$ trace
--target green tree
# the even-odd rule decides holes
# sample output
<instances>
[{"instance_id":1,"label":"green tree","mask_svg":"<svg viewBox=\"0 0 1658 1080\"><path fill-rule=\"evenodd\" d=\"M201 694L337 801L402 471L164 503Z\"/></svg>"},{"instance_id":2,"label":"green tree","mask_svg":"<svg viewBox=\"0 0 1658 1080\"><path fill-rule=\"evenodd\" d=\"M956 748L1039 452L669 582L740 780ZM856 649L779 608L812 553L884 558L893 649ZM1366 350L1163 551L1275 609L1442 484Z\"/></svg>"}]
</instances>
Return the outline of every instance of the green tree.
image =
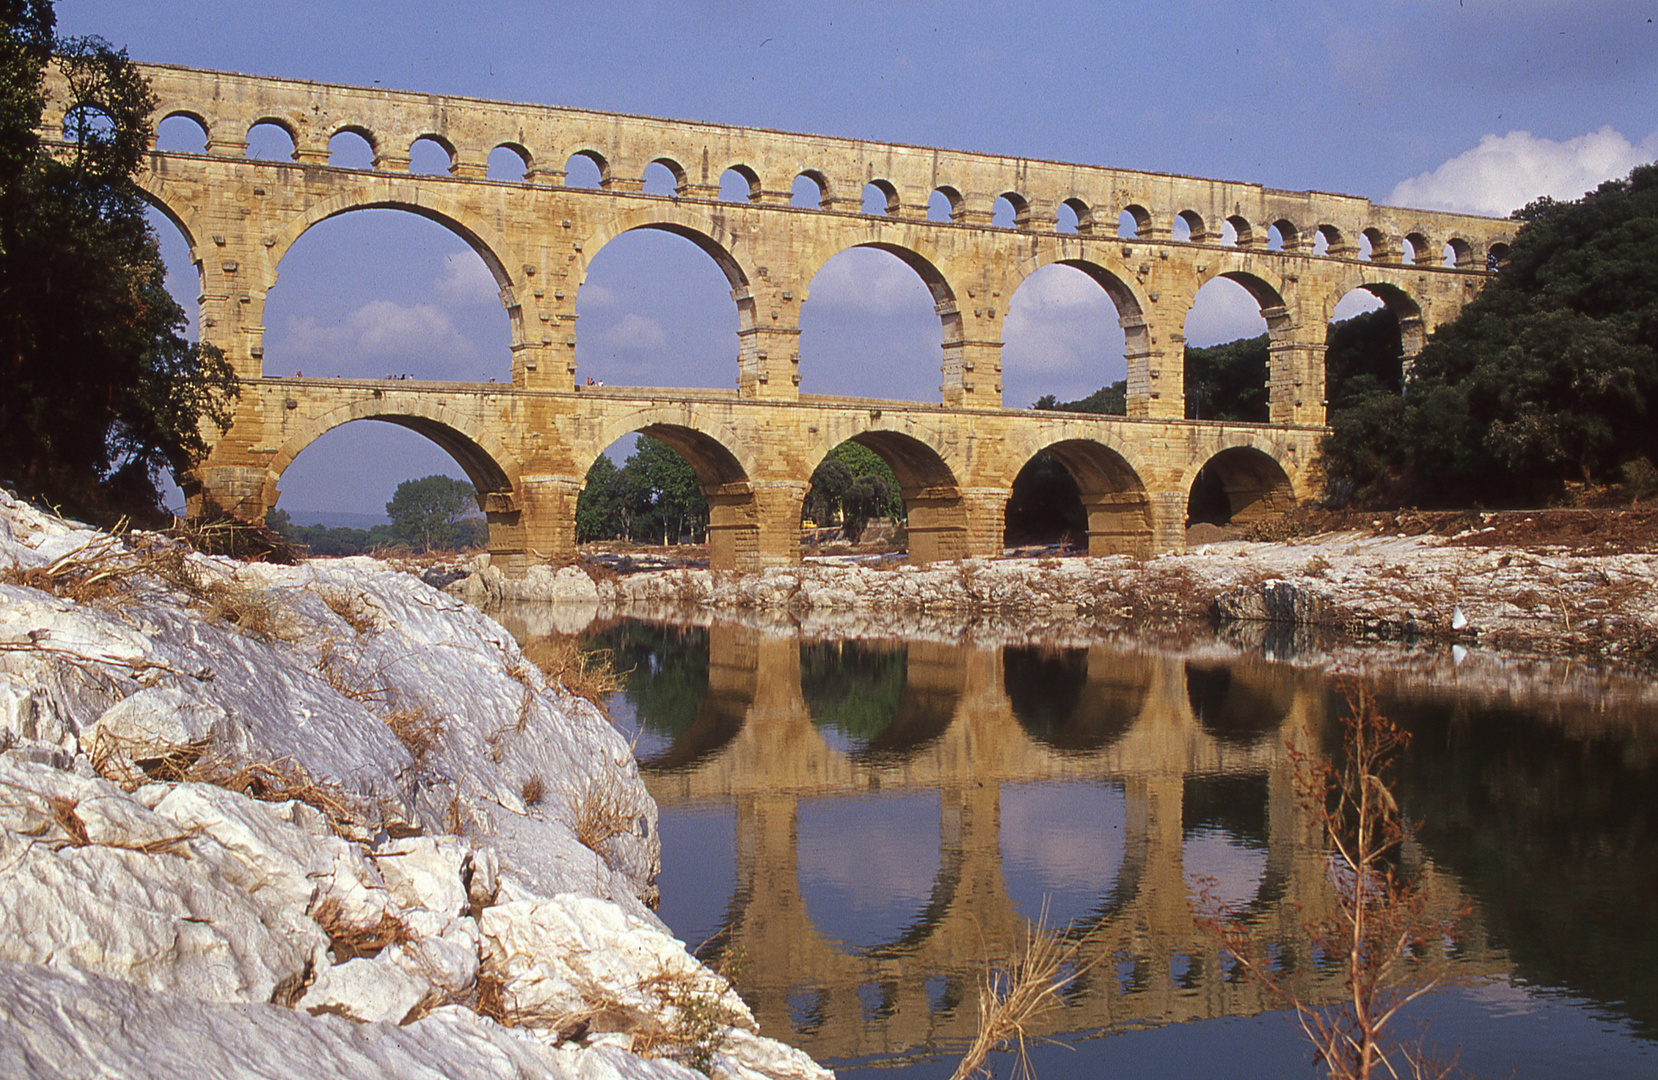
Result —
<instances>
[{"instance_id":1,"label":"green tree","mask_svg":"<svg viewBox=\"0 0 1658 1080\"><path fill-rule=\"evenodd\" d=\"M145 158L153 96L127 55L96 38L58 38L48 0L0 0L0 366L7 389L0 397L0 482L98 521L126 514L150 521L160 515L156 480L166 468L181 472L205 455L204 423L226 428L237 381L217 349L184 340L185 314L163 288L164 270L134 176ZM40 139L47 65L56 65L66 80L71 103L63 130Z\"/></svg>"},{"instance_id":2,"label":"green tree","mask_svg":"<svg viewBox=\"0 0 1658 1080\"><path fill-rule=\"evenodd\" d=\"M620 481L620 472L609 457L601 454L588 470L583 488L578 497L576 515L577 540L582 543L613 539L626 534L626 516Z\"/></svg>"},{"instance_id":3,"label":"green tree","mask_svg":"<svg viewBox=\"0 0 1658 1080\"><path fill-rule=\"evenodd\" d=\"M1537 201L1515 214L1521 223L1506 263L1457 319L1439 328L1417 359L1411 384L1404 398L1378 391L1362 394L1334 413L1324 449L1324 470L1334 484L1350 485L1371 501L1435 505L1529 503L1555 496L1568 481L1615 482L1626 463L1658 457L1658 429L1649 406L1658 387L1658 165L1645 165L1574 202Z\"/></svg>"},{"instance_id":4,"label":"green tree","mask_svg":"<svg viewBox=\"0 0 1658 1080\"><path fill-rule=\"evenodd\" d=\"M695 538L705 533L709 509L699 479L685 458L660 439L641 434L622 471L634 473L630 486L636 511L631 532L634 539L653 540L659 538L665 544L687 535Z\"/></svg>"},{"instance_id":5,"label":"green tree","mask_svg":"<svg viewBox=\"0 0 1658 1080\"><path fill-rule=\"evenodd\" d=\"M1053 394L1042 395L1031 407L1040 410L1046 410L1089 413L1107 415L1126 415L1126 379L1109 384L1085 398L1067 402L1058 402Z\"/></svg>"},{"instance_id":6,"label":"green tree","mask_svg":"<svg viewBox=\"0 0 1658 1080\"><path fill-rule=\"evenodd\" d=\"M456 547L463 536L462 519L468 510L476 507L476 492L471 484L439 474L400 483L384 509L392 521L392 533L420 551Z\"/></svg>"},{"instance_id":7,"label":"green tree","mask_svg":"<svg viewBox=\"0 0 1658 1080\"><path fill-rule=\"evenodd\" d=\"M1187 418L1247 422L1265 422L1269 419L1268 375L1269 338L1264 334L1254 338L1243 339L1208 347L1186 347L1184 357L1184 389Z\"/></svg>"},{"instance_id":8,"label":"green tree","mask_svg":"<svg viewBox=\"0 0 1658 1080\"><path fill-rule=\"evenodd\" d=\"M874 451L856 442L847 441L832 449L829 456L843 463L851 470L855 482L862 477L875 477L879 482L878 486L881 496L871 508L870 517L902 518L905 512L899 481L890 466Z\"/></svg>"},{"instance_id":9,"label":"green tree","mask_svg":"<svg viewBox=\"0 0 1658 1080\"><path fill-rule=\"evenodd\" d=\"M840 459L831 455L825 458L813 472L808 493L803 502L803 516L810 519L820 526L830 525L841 517L842 499L855 480L851 469Z\"/></svg>"}]
</instances>

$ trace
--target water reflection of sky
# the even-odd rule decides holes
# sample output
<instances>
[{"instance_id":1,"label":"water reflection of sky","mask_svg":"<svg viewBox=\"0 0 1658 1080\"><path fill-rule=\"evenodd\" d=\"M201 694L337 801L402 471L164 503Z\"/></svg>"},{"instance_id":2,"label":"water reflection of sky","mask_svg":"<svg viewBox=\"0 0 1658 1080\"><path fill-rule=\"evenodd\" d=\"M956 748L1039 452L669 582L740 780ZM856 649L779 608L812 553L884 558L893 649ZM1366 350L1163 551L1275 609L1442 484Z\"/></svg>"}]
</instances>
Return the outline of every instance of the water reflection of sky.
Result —
<instances>
[{"instance_id":1,"label":"water reflection of sky","mask_svg":"<svg viewBox=\"0 0 1658 1080\"><path fill-rule=\"evenodd\" d=\"M1008 896L1027 919L1036 919L1047 900L1050 926L1081 922L1105 900L1120 875L1125 847L1126 806L1121 786L1106 783L1070 782L1043 784L1006 784L1001 790L1000 843L1002 872Z\"/></svg>"},{"instance_id":2,"label":"water reflection of sky","mask_svg":"<svg viewBox=\"0 0 1658 1080\"><path fill-rule=\"evenodd\" d=\"M921 917L940 871L940 795L934 791L890 796L804 799L798 804L797 831L798 882L809 915L819 934L852 948L867 948L895 940Z\"/></svg>"},{"instance_id":3,"label":"water reflection of sky","mask_svg":"<svg viewBox=\"0 0 1658 1080\"><path fill-rule=\"evenodd\" d=\"M605 698L605 708L613 724L623 736L633 742L635 757L642 762L656 757L672 746L674 740L672 736L651 731L639 723L634 704L624 692L615 692Z\"/></svg>"},{"instance_id":4,"label":"water reflection of sky","mask_svg":"<svg viewBox=\"0 0 1658 1080\"><path fill-rule=\"evenodd\" d=\"M1210 902L1223 909L1237 911L1248 905L1255 897L1266 871L1267 856L1265 851L1220 830L1206 828L1189 833L1183 838L1182 863L1189 893L1195 903Z\"/></svg>"},{"instance_id":5,"label":"water reflection of sky","mask_svg":"<svg viewBox=\"0 0 1658 1080\"><path fill-rule=\"evenodd\" d=\"M682 805L662 810L659 823L662 865L659 916L693 950L720 930L728 914L736 882L735 811L730 807L692 807Z\"/></svg>"}]
</instances>

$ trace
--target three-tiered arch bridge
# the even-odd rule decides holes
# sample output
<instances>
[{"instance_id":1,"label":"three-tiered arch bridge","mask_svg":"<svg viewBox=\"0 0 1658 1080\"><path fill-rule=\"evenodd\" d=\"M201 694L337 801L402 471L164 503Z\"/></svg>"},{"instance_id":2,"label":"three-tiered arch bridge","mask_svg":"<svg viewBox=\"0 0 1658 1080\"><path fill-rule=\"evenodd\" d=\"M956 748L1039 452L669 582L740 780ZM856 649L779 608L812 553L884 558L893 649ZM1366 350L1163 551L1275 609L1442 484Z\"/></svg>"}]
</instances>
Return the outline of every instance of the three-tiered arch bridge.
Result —
<instances>
[{"instance_id":1,"label":"three-tiered arch bridge","mask_svg":"<svg viewBox=\"0 0 1658 1080\"><path fill-rule=\"evenodd\" d=\"M193 513L212 506L255 521L275 504L283 471L316 438L349 421L373 419L415 430L448 451L478 489L493 559L510 570L573 553L575 504L589 466L615 439L639 431L664 439L689 461L709 498L711 565L749 570L798 561L801 507L813 471L831 449L850 438L868 447L894 468L906 507L912 560L1000 553L1006 504L1016 475L1036 453L1050 451L1075 477L1087 514L1091 553L1180 550L1191 488L1201 470L1221 484L1234 522L1278 511L1315 488L1314 453L1325 426L1325 331L1338 300L1357 287L1370 291L1398 315L1407 365L1433 327L1459 313L1513 237L1511 221L1375 205L1359 197L1268 189L1259 185L732 126L141 64L158 99L156 122L185 115L204 131L204 152L154 151L138 180L149 199L183 232L201 274L200 337L224 350L243 382L232 425L183 481ZM463 237L492 272L512 330L511 385L275 377L264 374L263 311L284 254L318 222L357 210L390 208L424 216ZM613 238L644 228L688 238L724 272L739 320L732 390L579 386L575 376L576 300L592 260ZM800 394L799 313L816 270L853 246L889 251L916 272L931 293L940 325L940 399L933 404ZM1126 339L1128 416L1106 417L1004 408L1000 352L1009 301L1023 280L1052 263L1076 267L1115 304ZM1270 335L1269 423L1188 421L1182 389L1185 317L1202 285L1219 276L1241 284L1259 305ZM248 159L248 131L274 123L293 139L291 162ZM370 168L331 167L329 141L343 131L360 135L374 151ZM439 146L451 161L448 175L411 175L410 152L421 141ZM73 103L61 78L51 83L44 130L56 138ZM504 146L524 161L522 181L489 180L488 157ZM565 165L579 155L599 168L598 188L566 187ZM642 177L656 163L675 177L672 195L646 194ZM791 206L794 181L805 175L822 195L817 207ZM747 183L747 201L721 199L721 177L733 171ZM1004 197L1015 211L1011 228L993 223L993 207ZM927 218L935 192L949 201L949 221ZM885 213L864 212L870 185L885 196ZM1075 232L1058 229L1061 206L1075 216Z\"/></svg>"}]
</instances>

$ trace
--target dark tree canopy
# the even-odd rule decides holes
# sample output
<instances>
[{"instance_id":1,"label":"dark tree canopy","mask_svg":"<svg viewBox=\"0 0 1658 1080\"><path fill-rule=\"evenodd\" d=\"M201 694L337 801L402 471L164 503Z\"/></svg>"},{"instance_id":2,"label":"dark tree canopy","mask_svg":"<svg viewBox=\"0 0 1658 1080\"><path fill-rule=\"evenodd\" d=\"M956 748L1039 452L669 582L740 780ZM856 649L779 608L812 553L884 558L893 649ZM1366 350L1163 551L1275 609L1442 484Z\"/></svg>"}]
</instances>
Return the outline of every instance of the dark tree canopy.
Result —
<instances>
[{"instance_id":1,"label":"dark tree canopy","mask_svg":"<svg viewBox=\"0 0 1658 1080\"><path fill-rule=\"evenodd\" d=\"M1351 487L1364 500L1432 505L1525 504L1554 497L1570 482L1615 482L1628 464L1658 459L1658 433L1648 406L1658 385L1658 165L1646 165L1574 202L1537 201L1515 214L1521 223L1506 263L1457 319L1439 328L1418 358L1405 397L1377 390L1353 396L1333 413L1323 461L1333 486Z\"/></svg>"},{"instance_id":2,"label":"dark tree canopy","mask_svg":"<svg viewBox=\"0 0 1658 1080\"><path fill-rule=\"evenodd\" d=\"M157 478L166 470L185 471L206 452L202 422L226 426L237 382L216 349L185 341L186 315L163 288L164 270L134 178L147 147L153 96L127 55L96 38L57 38L51 5L43 0L0 0L0 367L7 389L0 396L0 482L89 518L105 520L125 514L148 520L158 515ZM49 63L61 68L73 100L64 129L42 142L43 77Z\"/></svg>"},{"instance_id":3,"label":"dark tree canopy","mask_svg":"<svg viewBox=\"0 0 1658 1080\"><path fill-rule=\"evenodd\" d=\"M835 447L813 473L810 488L803 503L803 515L821 527L840 522L848 538L857 539L871 519L882 517L901 518L905 512L898 478L879 455L859 443L848 441Z\"/></svg>"},{"instance_id":4,"label":"dark tree canopy","mask_svg":"<svg viewBox=\"0 0 1658 1080\"><path fill-rule=\"evenodd\" d=\"M1264 335L1207 347L1186 347L1184 363L1184 389L1187 419L1265 422L1269 419L1268 375L1269 337Z\"/></svg>"},{"instance_id":5,"label":"dark tree canopy","mask_svg":"<svg viewBox=\"0 0 1658 1080\"><path fill-rule=\"evenodd\" d=\"M1081 399L1060 403L1053 394L1042 395L1031 407L1040 410L1076 412L1110 415L1126 415L1126 393L1127 383L1125 379L1110 384Z\"/></svg>"}]
</instances>

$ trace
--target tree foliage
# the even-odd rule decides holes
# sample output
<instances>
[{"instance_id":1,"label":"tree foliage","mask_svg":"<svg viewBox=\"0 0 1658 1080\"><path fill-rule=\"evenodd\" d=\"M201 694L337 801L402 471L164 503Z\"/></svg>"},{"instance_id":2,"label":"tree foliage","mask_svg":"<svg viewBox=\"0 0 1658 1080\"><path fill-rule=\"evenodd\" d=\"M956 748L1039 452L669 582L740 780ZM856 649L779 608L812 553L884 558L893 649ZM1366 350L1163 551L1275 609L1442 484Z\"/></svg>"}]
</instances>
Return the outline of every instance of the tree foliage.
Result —
<instances>
[{"instance_id":1,"label":"tree foliage","mask_svg":"<svg viewBox=\"0 0 1658 1080\"><path fill-rule=\"evenodd\" d=\"M96 38L59 38L50 3L40 0L0 0L0 362L7 388L0 396L0 479L27 496L47 499L71 511L100 521L124 514L154 519L160 499L155 482L165 469L185 470L207 452L202 423L227 427L237 380L217 350L185 340L186 315L164 290L164 270L134 177L146 153L153 96L127 55ZM71 104L63 130L41 140L46 65L56 64L68 84Z\"/></svg>"},{"instance_id":2,"label":"tree foliage","mask_svg":"<svg viewBox=\"0 0 1658 1080\"><path fill-rule=\"evenodd\" d=\"M1615 482L1629 463L1658 458L1658 435L1648 409L1658 382L1658 165L1646 165L1572 203L1541 199L1515 214L1522 224L1498 274L1455 320L1439 328L1416 361L1412 382L1404 398L1380 391L1360 394L1333 413L1324 451L1325 471L1335 484L1350 485L1367 500L1432 505L1530 503L1556 496L1568 482Z\"/></svg>"},{"instance_id":3,"label":"tree foliage","mask_svg":"<svg viewBox=\"0 0 1658 1080\"><path fill-rule=\"evenodd\" d=\"M438 473L423 478L405 481L398 485L391 500L385 504L386 513L391 519L391 533L419 551L428 551L435 548L452 549L458 547L465 533L461 521L477 504L476 492L471 484Z\"/></svg>"},{"instance_id":4,"label":"tree foliage","mask_svg":"<svg viewBox=\"0 0 1658 1080\"><path fill-rule=\"evenodd\" d=\"M1126 415L1126 393L1127 383L1125 379L1110 384L1081 399L1060 403L1053 394L1044 394L1031 407L1040 410L1076 412L1110 415Z\"/></svg>"},{"instance_id":5,"label":"tree foliage","mask_svg":"<svg viewBox=\"0 0 1658 1080\"><path fill-rule=\"evenodd\" d=\"M901 518L905 511L898 478L880 456L859 443L849 441L836 446L813 473L810 488L803 504L803 516L822 526L840 522L849 538L859 537L869 521L880 517Z\"/></svg>"},{"instance_id":6,"label":"tree foliage","mask_svg":"<svg viewBox=\"0 0 1658 1080\"><path fill-rule=\"evenodd\" d=\"M668 544L687 537L694 542L705 536L708 522L708 505L695 471L678 452L660 439L640 435L634 450L619 469L603 454L591 465L576 507L577 541L620 539Z\"/></svg>"},{"instance_id":7,"label":"tree foliage","mask_svg":"<svg viewBox=\"0 0 1658 1080\"><path fill-rule=\"evenodd\" d=\"M1184 390L1187 418L1247 422L1267 422L1269 415L1268 365L1270 339L1265 334L1209 347L1185 347Z\"/></svg>"}]
</instances>

